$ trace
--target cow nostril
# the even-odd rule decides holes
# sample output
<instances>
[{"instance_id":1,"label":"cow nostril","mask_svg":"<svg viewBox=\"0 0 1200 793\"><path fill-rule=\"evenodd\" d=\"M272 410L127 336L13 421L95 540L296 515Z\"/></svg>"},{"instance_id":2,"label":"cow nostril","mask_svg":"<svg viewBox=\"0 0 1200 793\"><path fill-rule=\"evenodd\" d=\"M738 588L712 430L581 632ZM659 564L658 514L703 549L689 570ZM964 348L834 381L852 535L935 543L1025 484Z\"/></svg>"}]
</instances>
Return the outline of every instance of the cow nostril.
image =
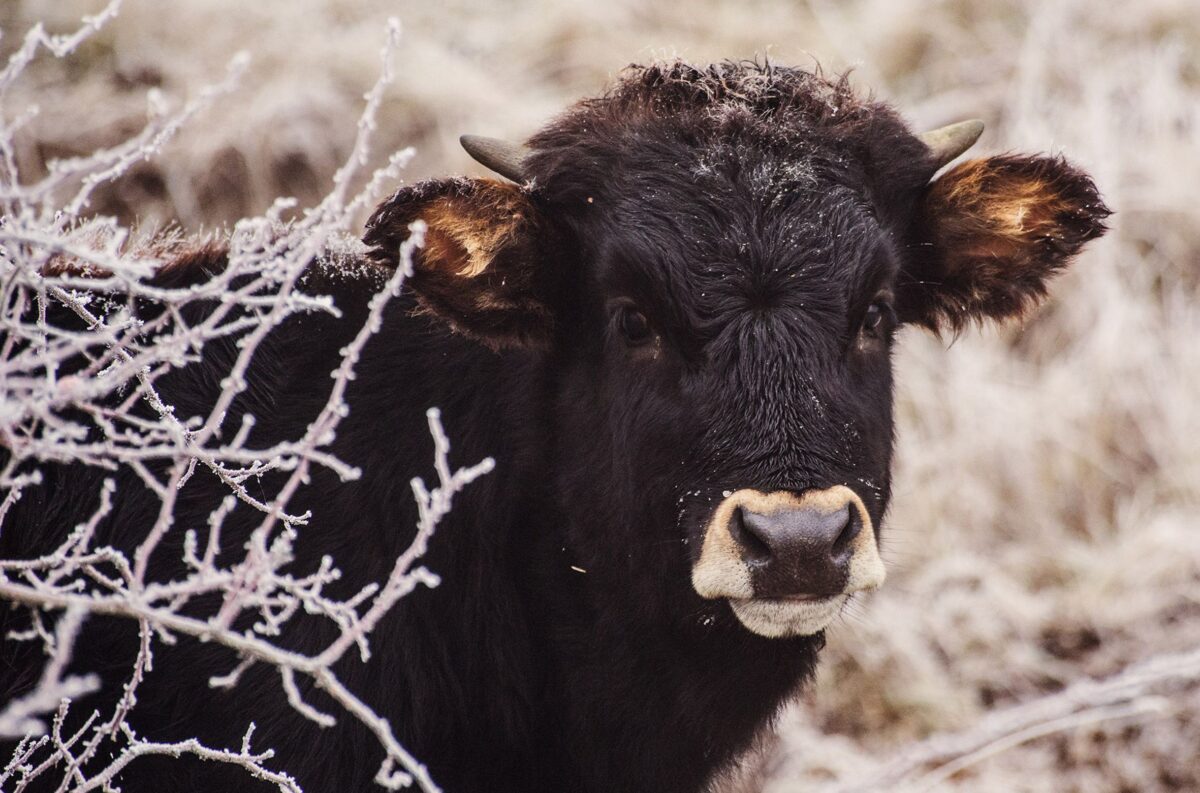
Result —
<instances>
[{"instance_id":1,"label":"cow nostril","mask_svg":"<svg viewBox=\"0 0 1200 793\"><path fill-rule=\"evenodd\" d=\"M765 537L761 536L753 520L748 520L744 509L739 507L734 510L729 523L730 534L741 549L744 561L762 563L768 561L772 554Z\"/></svg>"},{"instance_id":2,"label":"cow nostril","mask_svg":"<svg viewBox=\"0 0 1200 793\"><path fill-rule=\"evenodd\" d=\"M831 549L831 555L833 559L840 559L846 552L862 528L862 521L857 511L851 506L846 506L846 520Z\"/></svg>"}]
</instances>

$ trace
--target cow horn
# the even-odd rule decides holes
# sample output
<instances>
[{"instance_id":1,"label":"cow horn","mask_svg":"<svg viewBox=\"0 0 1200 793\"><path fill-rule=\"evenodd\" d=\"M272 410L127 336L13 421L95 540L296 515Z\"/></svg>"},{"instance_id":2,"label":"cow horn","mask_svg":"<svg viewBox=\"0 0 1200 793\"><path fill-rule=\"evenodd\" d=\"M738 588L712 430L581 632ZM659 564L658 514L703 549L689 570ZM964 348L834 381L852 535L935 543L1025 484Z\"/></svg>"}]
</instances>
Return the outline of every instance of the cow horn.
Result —
<instances>
[{"instance_id":1,"label":"cow horn","mask_svg":"<svg viewBox=\"0 0 1200 793\"><path fill-rule=\"evenodd\" d=\"M489 169L519 184L527 181L525 174L524 163L529 151L527 147L494 138L472 135L461 135L460 140L461 145L472 158Z\"/></svg>"},{"instance_id":2,"label":"cow horn","mask_svg":"<svg viewBox=\"0 0 1200 793\"><path fill-rule=\"evenodd\" d=\"M966 151L977 141L984 129L984 121L977 119L971 119L922 133L918 137L931 151L935 164L935 170L939 169Z\"/></svg>"}]
</instances>

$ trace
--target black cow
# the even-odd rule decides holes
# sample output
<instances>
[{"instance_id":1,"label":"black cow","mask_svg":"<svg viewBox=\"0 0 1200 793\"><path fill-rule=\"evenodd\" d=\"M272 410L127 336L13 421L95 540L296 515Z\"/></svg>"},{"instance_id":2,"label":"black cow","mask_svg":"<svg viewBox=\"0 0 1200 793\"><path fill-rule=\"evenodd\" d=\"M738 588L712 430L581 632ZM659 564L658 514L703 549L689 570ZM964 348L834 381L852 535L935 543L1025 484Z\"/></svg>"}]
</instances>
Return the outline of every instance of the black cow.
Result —
<instances>
[{"instance_id":1,"label":"black cow","mask_svg":"<svg viewBox=\"0 0 1200 793\"><path fill-rule=\"evenodd\" d=\"M444 582L406 598L375 633L372 662L347 659L337 670L350 688L376 707L446 791L696 791L743 751L812 672L825 630L852 594L879 586L885 574L876 545L888 500L893 432L891 350L901 324L956 331L974 320L1016 318L1042 298L1047 280L1104 229L1105 208L1091 180L1059 157L1008 155L972 160L933 176L979 136L978 121L915 136L893 110L817 73L754 63L725 63L701 69L675 62L630 68L607 94L575 105L521 147L465 137L468 151L511 181L453 178L403 188L379 207L368 224L369 265L313 274L308 289L333 296L343 315L297 317L277 331L248 374L253 384L229 413L232 428L246 411L257 415L256 442L297 437L325 400L332 371L417 219L428 227L415 272L363 355L333 451L365 472L351 484L322 471L292 506L314 514L298 548L298 570L331 552L351 582L383 579L417 519L405 484L433 458L423 411L440 405L462 464L494 455L497 471L466 491L442 526L426 563ZM258 722L255 745L276 748L274 765L294 773L306 791L370 790L381 750L351 718L324 730L291 712L273 674L255 666L233 693L205 687L208 675L231 667L231 652L183 641L161 652L131 721L144 737L235 746L250 719ZM14 508L0 537L0 556L26 556L53 546L91 507L103 471L53 466ZM137 760L119 778L124 791L251 789L253 781L218 764ZM232 350L228 341L160 383L179 416L207 412ZM118 687L132 653L131 633L95 617L78 645L78 664ZM114 511L99 532L101 541L131 548L151 523L159 501L124 473ZM180 494L176 526L200 526L227 488L198 472ZM10 697L36 678L38 652L7 643ZM186 255L163 277L198 279L223 266L223 252L209 248ZM321 648L330 629L301 625L282 639L298 649ZM177 558L182 528L157 556ZM250 527L256 518L248 508L230 520Z\"/></svg>"}]
</instances>

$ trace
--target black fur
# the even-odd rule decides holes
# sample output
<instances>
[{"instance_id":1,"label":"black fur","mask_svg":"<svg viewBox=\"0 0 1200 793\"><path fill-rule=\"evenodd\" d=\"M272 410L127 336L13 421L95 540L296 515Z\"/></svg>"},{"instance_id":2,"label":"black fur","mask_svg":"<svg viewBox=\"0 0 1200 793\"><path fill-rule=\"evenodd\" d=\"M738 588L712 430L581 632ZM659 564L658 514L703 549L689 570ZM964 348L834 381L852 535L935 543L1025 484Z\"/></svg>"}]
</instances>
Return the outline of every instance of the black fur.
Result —
<instances>
[{"instance_id":1,"label":"black fur","mask_svg":"<svg viewBox=\"0 0 1200 793\"><path fill-rule=\"evenodd\" d=\"M439 405L460 465L493 455L498 469L462 494L425 560L444 582L408 596L377 630L370 664L347 658L336 670L348 686L390 720L398 735L446 791L695 791L746 747L811 672L824 636L769 640L743 629L725 602L701 600L688 580L705 519L727 489L794 490L848 484L862 497L878 527L888 502L892 435L890 358L896 289L921 253L920 207L932 169L928 152L889 107L854 96L845 82L765 64L723 64L704 69L666 64L631 69L608 96L582 103L534 137L528 186L437 182L403 190L379 208L367 231L376 271L312 277L309 290L332 294L343 315L294 318L259 353L228 426L248 410L258 417L255 443L298 436L324 402L339 350L357 329L413 221L447 196L461 202L437 212L519 212L524 222L497 250L496 270L469 277L427 249L411 285L363 354L333 451L365 473L351 484L319 470L291 508L313 510L312 527L302 531L296 570L308 570L327 552L342 566L346 590L385 577L416 521L408 479L432 473L424 409ZM143 736L163 740L195 736L215 746L234 746L250 720L258 723L255 745L277 750L273 766L293 772L307 791L370 790L381 750L348 715L325 731L290 711L272 671L255 666L234 692L209 690L205 681L237 661L227 650L185 641L159 651L132 722ZM54 546L92 505L104 472L77 466L47 466L47 482L24 495L0 533L0 557L27 557ZM184 761L138 760L119 779L124 791L253 789L242 771ZM106 693L118 692L133 651L129 626L94 617L78 647L78 668L105 673ZM164 395L183 416L206 411L234 350L222 342L163 382ZM173 574L185 527L199 527L226 489L199 472L181 494L175 528L155 561L156 575ZM116 510L101 529L102 541L130 548L150 525L158 502L123 471ZM41 660L36 647L5 642L2 697L17 694L35 681ZM326 624L301 618L282 639L290 647L312 651L332 638ZM163 277L198 278L222 266L220 251L209 251ZM653 338L632 345L621 335L623 311L646 316ZM4 629L24 624L22 612L3 611ZM234 520L245 531L256 515L239 507ZM229 528L226 554L238 555L237 529ZM330 707L318 690L305 692L315 707ZM863 319L879 310L883 320L865 329ZM77 702L76 717L103 697Z\"/></svg>"}]
</instances>

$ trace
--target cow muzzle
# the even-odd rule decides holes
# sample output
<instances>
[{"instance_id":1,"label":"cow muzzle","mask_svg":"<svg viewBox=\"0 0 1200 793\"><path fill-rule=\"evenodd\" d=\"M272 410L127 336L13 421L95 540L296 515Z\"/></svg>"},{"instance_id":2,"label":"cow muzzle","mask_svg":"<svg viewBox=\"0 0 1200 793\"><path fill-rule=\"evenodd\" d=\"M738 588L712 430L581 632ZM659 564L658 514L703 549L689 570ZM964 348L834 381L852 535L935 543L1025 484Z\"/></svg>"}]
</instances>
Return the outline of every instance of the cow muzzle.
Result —
<instances>
[{"instance_id":1,"label":"cow muzzle","mask_svg":"<svg viewBox=\"0 0 1200 793\"><path fill-rule=\"evenodd\" d=\"M871 518L861 499L849 487L840 486L798 494L786 491L767 493L750 489L737 490L720 503L706 527L700 557L692 569L692 585L698 594L707 599L728 599L737 618L750 631L768 637L808 635L821 631L835 618L852 593L879 588L887 575L879 554Z\"/></svg>"}]
</instances>

